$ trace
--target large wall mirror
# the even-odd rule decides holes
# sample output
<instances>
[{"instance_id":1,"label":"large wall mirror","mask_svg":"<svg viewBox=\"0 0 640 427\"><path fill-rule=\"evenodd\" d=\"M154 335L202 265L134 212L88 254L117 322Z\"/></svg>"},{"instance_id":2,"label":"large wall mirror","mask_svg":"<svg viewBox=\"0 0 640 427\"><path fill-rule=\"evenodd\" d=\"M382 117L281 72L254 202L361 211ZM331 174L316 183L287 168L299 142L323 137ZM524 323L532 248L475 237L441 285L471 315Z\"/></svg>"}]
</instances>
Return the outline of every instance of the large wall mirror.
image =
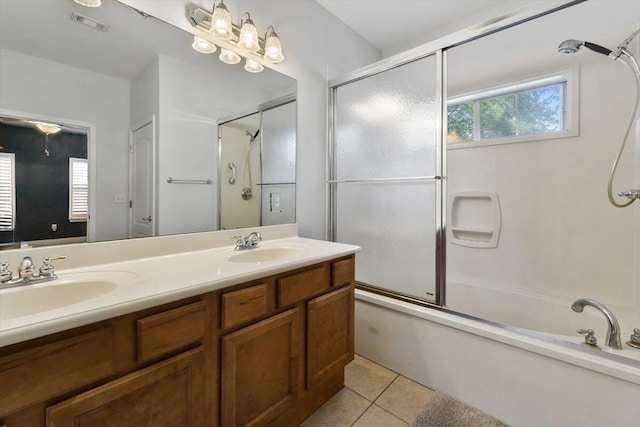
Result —
<instances>
[{"instance_id":1,"label":"large wall mirror","mask_svg":"<svg viewBox=\"0 0 640 427\"><path fill-rule=\"evenodd\" d=\"M227 65L217 59L219 52L204 54L192 50L193 35L142 13L114 0L104 0L99 8L85 8L70 0L2 0L0 8L0 247L11 248L23 242L34 245L83 241L100 241L295 222L296 80L269 69L257 74L244 71L241 64ZM241 222L226 221L224 212L237 212L245 219ZM237 183L228 188L230 173L235 173ZM232 158L220 158L231 150ZM236 166L235 172L228 167L230 162ZM252 191L247 200L245 187Z\"/></svg>"}]
</instances>

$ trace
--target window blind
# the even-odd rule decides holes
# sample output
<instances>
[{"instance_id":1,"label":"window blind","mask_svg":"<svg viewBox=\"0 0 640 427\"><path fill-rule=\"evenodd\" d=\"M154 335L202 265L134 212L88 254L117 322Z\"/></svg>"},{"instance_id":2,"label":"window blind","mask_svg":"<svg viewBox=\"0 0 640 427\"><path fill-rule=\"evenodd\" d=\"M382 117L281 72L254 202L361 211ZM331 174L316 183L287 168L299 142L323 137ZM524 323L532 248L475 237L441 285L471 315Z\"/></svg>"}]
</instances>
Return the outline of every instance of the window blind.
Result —
<instances>
[{"instance_id":1,"label":"window blind","mask_svg":"<svg viewBox=\"0 0 640 427\"><path fill-rule=\"evenodd\" d=\"M79 158L69 158L69 221L74 222L80 222L87 221L88 217L88 199L89 195L88 174L88 160Z\"/></svg>"},{"instance_id":2,"label":"window blind","mask_svg":"<svg viewBox=\"0 0 640 427\"><path fill-rule=\"evenodd\" d=\"M9 231L14 230L15 226L15 153L0 153L0 231Z\"/></svg>"}]
</instances>

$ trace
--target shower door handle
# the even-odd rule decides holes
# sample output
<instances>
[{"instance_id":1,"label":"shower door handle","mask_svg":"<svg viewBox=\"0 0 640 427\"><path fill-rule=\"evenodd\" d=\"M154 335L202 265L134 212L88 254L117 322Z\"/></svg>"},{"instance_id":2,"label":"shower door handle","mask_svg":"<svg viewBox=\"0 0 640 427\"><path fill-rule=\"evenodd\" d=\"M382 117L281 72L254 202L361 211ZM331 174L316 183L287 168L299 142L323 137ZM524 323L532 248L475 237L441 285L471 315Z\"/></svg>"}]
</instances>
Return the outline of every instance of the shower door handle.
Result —
<instances>
[{"instance_id":1,"label":"shower door handle","mask_svg":"<svg viewBox=\"0 0 640 427\"><path fill-rule=\"evenodd\" d=\"M231 170L231 176L228 180L229 184L233 185L236 181L236 177L237 173L235 164L233 162L229 162L228 166Z\"/></svg>"}]
</instances>

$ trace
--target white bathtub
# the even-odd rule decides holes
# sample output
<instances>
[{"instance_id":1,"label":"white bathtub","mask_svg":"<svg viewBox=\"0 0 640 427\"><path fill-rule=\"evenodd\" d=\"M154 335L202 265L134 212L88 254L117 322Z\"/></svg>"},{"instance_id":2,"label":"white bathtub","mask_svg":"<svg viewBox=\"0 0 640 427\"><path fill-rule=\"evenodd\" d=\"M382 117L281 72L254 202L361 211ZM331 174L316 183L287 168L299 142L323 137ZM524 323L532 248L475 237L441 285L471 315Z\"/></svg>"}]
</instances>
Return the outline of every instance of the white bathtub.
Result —
<instances>
[{"instance_id":1,"label":"white bathtub","mask_svg":"<svg viewBox=\"0 0 640 427\"><path fill-rule=\"evenodd\" d=\"M621 328L622 350L612 349L604 345L608 324L604 315L592 307L586 307L582 313L576 313L571 308L572 300L565 301L533 295L511 292L501 289L467 283L461 278L449 278L447 285L447 309L502 324L545 334L556 339L579 344L585 339L577 333L577 329L593 329L598 340L598 344L602 351L640 362L640 351L625 344L630 338L633 328L640 328L640 320L634 320L627 311L610 306L618 320Z\"/></svg>"},{"instance_id":2,"label":"white bathtub","mask_svg":"<svg viewBox=\"0 0 640 427\"><path fill-rule=\"evenodd\" d=\"M568 311L578 317L577 324L569 317L565 317L567 330L550 328L548 336L518 328L506 327L440 310L428 308L363 291L356 290L356 352L431 388L438 389L493 415L510 425L527 427L552 426L565 427L580 426L600 427L637 426L640 419L640 361L612 355L558 339L572 334L573 327L590 327L599 331L600 344L604 343L604 328L600 326L597 312L576 314L567 306ZM575 334L567 339L579 342L582 338Z\"/></svg>"}]
</instances>

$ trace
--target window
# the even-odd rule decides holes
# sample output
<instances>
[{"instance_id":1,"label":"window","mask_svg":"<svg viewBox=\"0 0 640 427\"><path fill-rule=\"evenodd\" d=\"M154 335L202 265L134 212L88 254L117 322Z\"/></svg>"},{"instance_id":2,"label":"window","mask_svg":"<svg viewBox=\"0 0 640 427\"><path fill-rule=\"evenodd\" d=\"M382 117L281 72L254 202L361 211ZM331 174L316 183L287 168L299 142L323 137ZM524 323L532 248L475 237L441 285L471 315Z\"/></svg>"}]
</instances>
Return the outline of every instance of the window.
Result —
<instances>
[{"instance_id":1,"label":"window","mask_svg":"<svg viewBox=\"0 0 640 427\"><path fill-rule=\"evenodd\" d=\"M88 180L88 160L79 158L69 158L69 221L74 222L80 222L87 221L88 217L88 195L89 191Z\"/></svg>"},{"instance_id":2,"label":"window","mask_svg":"<svg viewBox=\"0 0 640 427\"><path fill-rule=\"evenodd\" d=\"M15 227L15 153L0 153L0 231L12 231Z\"/></svg>"},{"instance_id":3,"label":"window","mask_svg":"<svg viewBox=\"0 0 640 427\"><path fill-rule=\"evenodd\" d=\"M568 118L567 106L569 79L569 72L555 75L456 97L449 98L447 115L448 125L448 146L462 143L466 146L484 142L512 142L561 136L563 132L569 130L571 124Z\"/></svg>"}]
</instances>

